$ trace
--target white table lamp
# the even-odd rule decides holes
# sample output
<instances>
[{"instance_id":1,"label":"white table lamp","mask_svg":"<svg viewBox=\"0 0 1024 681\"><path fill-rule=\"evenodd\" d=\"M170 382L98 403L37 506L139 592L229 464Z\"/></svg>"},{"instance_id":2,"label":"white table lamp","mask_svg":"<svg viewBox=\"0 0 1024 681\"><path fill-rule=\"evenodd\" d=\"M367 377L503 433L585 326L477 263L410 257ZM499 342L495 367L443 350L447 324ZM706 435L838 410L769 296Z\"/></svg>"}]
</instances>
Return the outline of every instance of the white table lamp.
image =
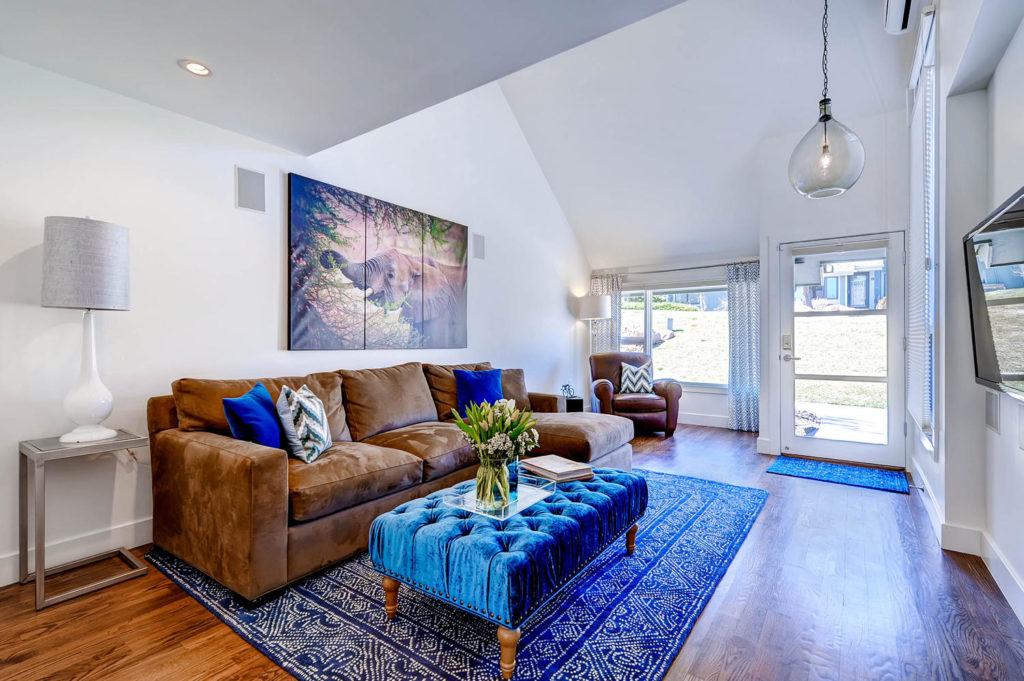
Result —
<instances>
[{"instance_id":1,"label":"white table lamp","mask_svg":"<svg viewBox=\"0 0 1024 681\"><path fill-rule=\"evenodd\" d=\"M129 310L129 233L126 227L87 218L48 216L44 222L44 235L42 307L84 309L81 371L78 381L65 398L63 404L65 413L77 427L59 438L64 443L92 442L116 437L116 431L101 425L113 409L113 396L99 378L96 359L93 311L99 310Z\"/></svg>"}]
</instances>

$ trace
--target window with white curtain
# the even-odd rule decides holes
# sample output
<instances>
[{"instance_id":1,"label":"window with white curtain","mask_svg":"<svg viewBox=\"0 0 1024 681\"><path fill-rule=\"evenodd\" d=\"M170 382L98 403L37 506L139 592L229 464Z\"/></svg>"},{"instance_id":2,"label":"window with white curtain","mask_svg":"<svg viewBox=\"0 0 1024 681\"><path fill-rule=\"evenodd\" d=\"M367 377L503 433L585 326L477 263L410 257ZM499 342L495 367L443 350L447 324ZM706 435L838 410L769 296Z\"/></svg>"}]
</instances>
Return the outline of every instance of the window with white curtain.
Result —
<instances>
[{"instance_id":1,"label":"window with white curtain","mask_svg":"<svg viewBox=\"0 0 1024 681\"><path fill-rule=\"evenodd\" d=\"M927 11L922 17L917 53L910 79L911 103L910 126L910 218L907 248L908 317L907 340L907 406L909 414L925 438L934 443L936 366L935 343L937 308L937 141L936 114L937 104L933 12Z\"/></svg>"}]
</instances>

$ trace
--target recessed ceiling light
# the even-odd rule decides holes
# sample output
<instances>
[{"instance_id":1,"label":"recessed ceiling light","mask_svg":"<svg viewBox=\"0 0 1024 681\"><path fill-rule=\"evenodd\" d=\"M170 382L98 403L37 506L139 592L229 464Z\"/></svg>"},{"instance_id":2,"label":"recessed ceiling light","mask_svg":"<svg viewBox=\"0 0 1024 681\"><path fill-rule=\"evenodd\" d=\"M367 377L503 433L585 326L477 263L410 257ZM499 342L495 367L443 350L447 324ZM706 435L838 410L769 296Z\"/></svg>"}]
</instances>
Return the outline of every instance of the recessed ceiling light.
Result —
<instances>
[{"instance_id":1,"label":"recessed ceiling light","mask_svg":"<svg viewBox=\"0 0 1024 681\"><path fill-rule=\"evenodd\" d=\"M212 73L211 69L205 65L197 61L189 59L183 59L178 61L179 66L194 75L203 77L211 75Z\"/></svg>"}]
</instances>

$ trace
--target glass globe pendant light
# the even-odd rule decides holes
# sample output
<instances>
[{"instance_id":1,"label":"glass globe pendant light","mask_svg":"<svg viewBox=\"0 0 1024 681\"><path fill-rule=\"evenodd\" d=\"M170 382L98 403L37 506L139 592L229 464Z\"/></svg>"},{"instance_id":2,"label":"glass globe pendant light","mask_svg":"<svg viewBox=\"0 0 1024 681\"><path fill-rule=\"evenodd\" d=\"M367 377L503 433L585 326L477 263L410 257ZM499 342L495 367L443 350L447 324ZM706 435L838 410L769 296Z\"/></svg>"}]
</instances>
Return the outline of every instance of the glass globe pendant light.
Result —
<instances>
[{"instance_id":1,"label":"glass globe pendant light","mask_svg":"<svg viewBox=\"0 0 1024 681\"><path fill-rule=\"evenodd\" d=\"M865 156L863 145L855 133L831 116L831 101L828 97L828 0L825 0L822 31L824 45L822 63L824 82L818 120L808 133L801 139L790 158L788 170L790 182L798 193L809 198L826 198L842 194L857 182L864 168Z\"/></svg>"}]
</instances>

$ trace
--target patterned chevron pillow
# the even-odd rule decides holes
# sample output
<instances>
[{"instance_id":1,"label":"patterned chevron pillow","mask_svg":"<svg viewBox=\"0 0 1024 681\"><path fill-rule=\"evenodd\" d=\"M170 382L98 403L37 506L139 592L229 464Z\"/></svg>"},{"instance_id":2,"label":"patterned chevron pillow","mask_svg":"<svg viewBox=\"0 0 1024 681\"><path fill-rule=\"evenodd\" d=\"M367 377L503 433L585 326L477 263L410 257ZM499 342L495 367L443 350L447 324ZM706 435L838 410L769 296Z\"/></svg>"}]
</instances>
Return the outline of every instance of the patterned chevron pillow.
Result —
<instances>
[{"instance_id":1,"label":"patterned chevron pillow","mask_svg":"<svg viewBox=\"0 0 1024 681\"><path fill-rule=\"evenodd\" d=\"M276 406L289 450L291 455L307 463L313 462L326 450L333 445L323 402L304 384L299 390L293 390L286 386L282 388Z\"/></svg>"},{"instance_id":2,"label":"patterned chevron pillow","mask_svg":"<svg viewBox=\"0 0 1024 681\"><path fill-rule=\"evenodd\" d=\"M652 370L652 365L650 361L638 367L626 363L622 363L621 370L620 393L651 393L653 389Z\"/></svg>"}]
</instances>

